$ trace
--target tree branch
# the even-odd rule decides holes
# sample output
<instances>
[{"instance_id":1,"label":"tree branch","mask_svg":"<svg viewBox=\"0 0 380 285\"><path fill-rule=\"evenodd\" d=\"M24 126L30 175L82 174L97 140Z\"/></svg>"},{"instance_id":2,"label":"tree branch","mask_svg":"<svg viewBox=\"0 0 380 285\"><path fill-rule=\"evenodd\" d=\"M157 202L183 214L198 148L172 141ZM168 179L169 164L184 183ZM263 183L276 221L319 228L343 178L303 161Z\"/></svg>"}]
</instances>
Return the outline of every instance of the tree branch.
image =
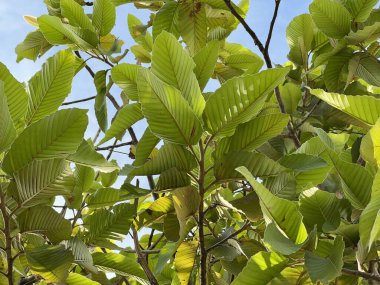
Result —
<instances>
[{"instance_id":1,"label":"tree branch","mask_svg":"<svg viewBox=\"0 0 380 285\"><path fill-rule=\"evenodd\" d=\"M281 2L281 0L275 0L275 8L271 22L270 27L267 38L265 46L265 51L268 55L269 57L269 48L272 37L273 32L275 24L278 14L279 7Z\"/></svg>"},{"instance_id":2,"label":"tree branch","mask_svg":"<svg viewBox=\"0 0 380 285\"><path fill-rule=\"evenodd\" d=\"M373 280L380 281L380 276L372 273L370 273L359 271L349 269L345 268L342 268L342 273L348 275L354 276L361 277L368 280Z\"/></svg>"}]
</instances>

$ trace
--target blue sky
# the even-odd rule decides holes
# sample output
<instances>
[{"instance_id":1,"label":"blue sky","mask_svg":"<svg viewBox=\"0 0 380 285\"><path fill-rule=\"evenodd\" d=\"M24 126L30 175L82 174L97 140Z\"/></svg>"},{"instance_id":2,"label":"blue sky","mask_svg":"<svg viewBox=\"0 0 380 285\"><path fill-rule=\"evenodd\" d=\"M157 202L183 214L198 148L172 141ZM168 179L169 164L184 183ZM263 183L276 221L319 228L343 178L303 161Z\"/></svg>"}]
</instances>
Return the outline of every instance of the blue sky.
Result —
<instances>
[{"instance_id":1,"label":"blue sky","mask_svg":"<svg viewBox=\"0 0 380 285\"><path fill-rule=\"evenodd\" d=\"M18 80L23 81L27 81L34 73L40 69L41 65L46 59L57 51L56 47L50 51L41 59L39 59L35 62L25 59L19 63L16 63L16 56L14 49L18 43L22 42L27 33L35 29L28 24L22 19L23 15L27 15L38 16L44 14L46 10L43 0L0 0L0 38L4 40L1 44L0 61L6 65ZM292 18L300 14L308 11L308 6L311 1L293 0L283 0L280 9L270 49L271 56L274 63L285 63L288 50L286 42L285 30ZM266 37L274 6L274 0L251 0L251 6L247 17L247 21L256 32L264 43ZM117 36L125 41L125 47L129 47L134 44L128 32L127 21L127 15L130 13L138 17L145 23L149 16L150 11L139 10L134 8L133 4L127 4L117 7L117 22L113 32ZM84 98L95 95L95 89L87 72L83 69L74 80L71 94L67 100L74 100ZM251 39L241 26L229 37L229 42L235 42L240 43L258 52ZM96 132L96 122L94 114L90 110L89 114L90 122L87 135L90 136ZM120 165L125 164L128 160L126 155L116 153L113 157L118 160ZM76 105L76 107L88 109L93 109L93 101L88 102ZM136 129L137 134L141 134L145 129L145 123L139 123ZM101 69L102 65L98 64L94 61L90 61L89 64L95 70ZM126 57L126 61L134 62L133 54L130 54ZM109 105L109 118L113 113L113 107ZM112 92L117 96L119 91L112 88ZM128 148L118 150L128 152Z\"/></svg>"}]
</instances>

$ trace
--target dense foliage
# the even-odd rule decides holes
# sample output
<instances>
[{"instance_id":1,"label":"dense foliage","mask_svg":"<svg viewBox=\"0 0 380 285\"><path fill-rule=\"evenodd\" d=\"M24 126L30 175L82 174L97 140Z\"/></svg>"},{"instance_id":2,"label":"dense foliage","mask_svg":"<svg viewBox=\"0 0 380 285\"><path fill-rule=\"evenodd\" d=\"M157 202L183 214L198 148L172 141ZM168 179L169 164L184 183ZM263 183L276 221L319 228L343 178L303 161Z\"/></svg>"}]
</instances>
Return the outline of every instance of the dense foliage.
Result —
<instances>
[{"instance_id":1,"label":"dense foliage","mask_svg":"<svg viewBox=\"0 0 380 285\"><path fill-rule=\"evenodd\" d=\"M37 17L28 16L24 19L36 28L15 48L19 60L35 60L51 49L58 50L27 83L20 84L4 65L0 63L0 183L1 239L0 284L67 284L71 285L162 284L234 284L377 284L380 280L378 251L380 235L380 74L380 10L375 8L379 0L312 0L308 12L293 19L287 29L290 62L273 67L269 49L277 14L281 13L280 0L274 0L275 8L266 40L262 42L244 19L249 7L246 0L237 5L227 0L136 1L124 0L46 0L47 14ZM87 111L71 107L79 102L64 102L71 91L72 80L78 72L88 72L94 80L83 84L96 84L96 96L79 100L93 106L99 129L94 139L83 138L88 124ZM152 14L147 24L129 14L127 26L136 44L126 44L113 34L117 6L126 4L150 10ZM260 52L259 56L240 44L228 42L228 35L241 24ZM112 153L122 147L130 152L122 166L110 160ZM147 129L139 139L132 126L145 119ZM136 64L124 63L129 50L136 57ZM105 69L93 70L90 63L95 60L101 62ZM117 112L110 124L108 108L116 108ZM150 190L139 181L148 178ZM60 196L65 205L57 206ZM217 85L213 92L204 92Z\"/></svg>"}]
</instances>

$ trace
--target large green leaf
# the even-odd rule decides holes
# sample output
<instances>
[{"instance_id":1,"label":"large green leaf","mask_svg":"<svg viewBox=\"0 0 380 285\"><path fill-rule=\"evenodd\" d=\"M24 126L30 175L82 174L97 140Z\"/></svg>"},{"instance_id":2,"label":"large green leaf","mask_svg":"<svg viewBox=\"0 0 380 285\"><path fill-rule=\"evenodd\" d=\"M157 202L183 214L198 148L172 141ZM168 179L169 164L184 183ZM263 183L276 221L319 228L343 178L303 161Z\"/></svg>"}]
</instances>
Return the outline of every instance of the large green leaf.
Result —
<instances>
[{"instance_id":1,"label":"large green leaf","mask_svg":"<svg viewBox=\"0 0 380 285\"><path fill-rule=\"evenodd\" d=\"M123 236L127 235L129 231L132 221L133 216L135 211L134 205L130 204L119 204L109 209L100 209L90 216L88 216L86 220L86 224L89 230L88 233L88 240L93 243L97 243L107 239L114 240L122 240Z\"/></svg>"},{"instance_id":2,"label":"large green leaf","mask_svg":"<svg viewBox=\"0 0 380 285\"><path fill-rule=\"evenodd\" d=\"M290 23L287 28L286 33L287 41L290 48L290 52L288 56L292 61L300 65L308 65L308 53L311 49L314 37L314 25L313 20L310 14L303 14L294 18Z\"/></svg>"},{"instance_id":3,"label":"large green leaf","mask_svg":"<svg viewBox=\"0 0 380 285\"><path fill-rule=\"evenodd\" d=\"M17 55L17 60L15 61L20 62L23 58L29 59L34 61L40 56L41 56L47 52L52 46L45 38L41 32L40 30L37 30L32 32L28 33L24 40L24 41L17 45L18 46L14 49Z\"/></svg>"},{"instance_id":4,"label":"large green leaf","mask_svg":"<svg viewBox=\"0 0 380 285\"><path fill-rule=\"evenodd\" d=\"M237 127L236 131L232 137L225 139L229 141L229 151L237 151L241 150L246 151L252 151L254 150L269 140L278 135L283 131L287 124L289 120L289 116L279 113L277 114L272 114L260 116L248 122Z\"/></svg>"},{"instance_id":5,"label":"large green leaf","mask_svg":"<svg viewBox=\"0 0 380 285\"><path fill-rule=\"evenodd\" d=\"M33 124L24 130L14 142L11 148L3 160L3 170L9 173L19 170L35 159L39 159L64 158L71 154L75 153L82 140L84 132L87 126L87 116L85 110L77 109L66 109L57 112Z\"/></svg>"},{"instance_id":6,"label":"large green leaf","mask_svg":"<svg viewBox=\"0 0 380 285\"><path fill-rule=\"evenodd\" d=\"M104 173L109 173L119 169L116 163L108 162L103 156L97 152L95 150L87 141L83 140L75 153L68 156L67 159L68 160L75 163L79 165L87 166Z\"/></svg>"},{"instance_id":7,"label":"large green leaf","mask_svg":"<svg viewBox=\"0 0 380 285\"><path fill-rule=\"evenodd\" d=\"M243 167L239 167L237 170L246 178L260 198L260 204L263 212L281 231L283 236L291 241L296 245L302 244L307 238L307 232L302 220L302 216L298 209L297 205L294 202L280 198L275 196L254 178L247 168ZM277 233L281 235L279 229Z\"/></svg>"},{"instance_id":8,"label":"large green leaf","mask_svg":"<svg viewBox=\"0 0 380 285\"><path fill-rule=\"evenodd\" d=\"M93 281L86 277L77 273L70 272L68 277L65 281L66 284L69 285L101 285L101 284L95 281Z\"/></svg>"},{"instance_id":9,"label":"large green leaf","mask_svg":"<svg viewBox=\"0 0 380 285\"><path fill-rule=\"evenodd\" d=\"M156 38L162 31L166 31L169 32L177 37L179 36L178 27L178 19L179 3L175 1L169 1L164 4L156 14L153 22L152 31L153 37Z\"/></svg>"},{"instance_id":10,"label":"large green leaf","mask_svg":"<svg viewBox=\"0 0 380 285\"><path fill-rule=\"evenodd\" d=\"M193 59L196 66L195 67L194 72L197 78L199 85L202 91L206 86L208 81L214 73L215 66L218 59L219 47L219 41L211 41L197 53L194 55Z\"/></svg>"},{"instance_id":11,"label":"large green leaf","mask_svg":"<svg viewBox=\"0 0 380 285\"><path fill-rule=\"evenodd\" d=\"M341 271L343 264L343 253L345 245L342 236L337 236L334 241L323 240L319 241L316 250L312 252L306 250L305 257L305 266L313 283L315 283L319 280L325 284L337 277L341 275Z\"/></svg>"},{"instance_id":12,"label":"large green leaf","mask_svg":"<svg viewBox=\"0 0 380 285\"><path fill-rule=\"evenodd\" d=\"M143 285L147 285L149 284L146 277L145 273L137 262L134 256L118 254L119 253L105 253L97 252L93 254L94 264L101 270L108 272L113 272L125 277L131 278L137 281Z\"/></svg>"},{"instance_id":13,"label":"large green leaf","mask_svg":"<svg viewBox=\"0 0 380 285\"><path fill-rule=\"evenodd\" d=\"M114 137L121 139L126 130L131 127L135 123L143 118L141 111L140 104L135 103L133 104L128 104L118 111L109 129L106 131L105 136L100 142L101 145Z\"/></svg>"},{"instance_id":14,"label":"large green leaf","mask_svg":"<svg viewBox=\"0 0 380 285\"><path fill-rule=\"evenodd\" d=\"M368 83L375 86L380 87L380 76L378 71L380 68L380 64L377 58L370 56L366 54L362 54L360 57L359 65L357 67L357 71L356 69L357 75L358 75Z\"/></svg>"},{"instance_id":15,"label":"large green leaf","mask_svg":"<svg viewBox=\"0 0 380 285\"><path fill-rule=\"evenodd\" d=\"M196 161L192 154L187 150L181 146L177 145L170 144L166 144L161 147L157 155L152 159L148 161L140 167L133 169L130 174L136 176L154 175L162 173L164 171L175 167L179 170L188 171L192 169L196 166Z\"/></svg>"},{"instance_id":16,"label":"large green leaf","mask_svg":"<svg viewBox=\"0 0 380 285\"><path fill-rule=\"evenodd\" d=\"M69 240L64 242L65 245L67 249L70 249L72 253L74 258L74 262L85 268L87 270L93 273L98 273L97 269L93 264L93 260L90 252L86 245L82 240L77 237L74 237Z\"/></svg>"},{"instance_id":17,"label":"large green leaf","mask_svg":"<svg viewBox=\"0 0 380 285\"><path fill-rule=\"evenodd\" d=\"M136 101L138 101L137 78L139 69L141 69L141 66L136 65L132 64L123 63L113 67L111 71L111 75L113 80L119 87L123 89L124 93L128 96L129 99Z\"/></svg>"},{"instance_id":18,"label":"large green leaf","mask_svg":"<svg viewBox=\"0 0 380 285\"><path fill-rule=\"evenodd\" d=\"M322 191L315 188L302 192L300 199L300 211L304 218L304 223L309 229L313 229L316 224L319 231L328 232L337 229L340 224L339 202L335 195L335 194Z\"/></svg>"},{"instance_id":19,"label":"large green leaf","mask_svg":"<svg viewBox=\"0 0 380 285\"><path fill-rule=\"evenodd\" d=\"M92 19L92 23L98 32L100 36L104 36L111 32L111 31L115 24L116 18L116 11L115 7L110 0L95 0L94 3Z\"/></svg>"},{"instance_id":20,"label":"large green leaf","mask_svg":"<svg viewBox=\"0 0 380 285\"><path fill-rule=\"evenodd\" d=\"M379 38L380 36L380 22L376 22L372 25L368 26L366 26L362 29L358 30L355 32L350 32L345 38L352 44L359 44L363 42L370 42Z\"/></svg>"},{"instance_id":21,"label":"large green leaf","mask_svg":"<svg viewBox=\"0 0 380 285\"><path fill-rule=\"evenodd\" d=\"M17 219L20 229L21 233L29 232L42 234L47 236L52 243L57 243L63 240L69 239L71 235L71 223L50 207L48 206L37 206L26 209L18 215Z\"/></svg>"},{"instance_id":22,"label":"large green leaf","mask_svg":"<svg viewBox=\"0 0 380 285\"><path fill-rule=\"evenodd\" d=\"M334 38L338 39L343 37L349 33L350 29L351 21L351 17L349 12L342 4L337 1L331 0L314 0L309 7L310 12L314 22L319 29L328 36Z\"/></svg>"},{"instance_id":23,"label":"large green leaf","mask_svg":"<svg viewBox=\"0 0 380 285\"><path fill-rule=\"evenodd\" d=\"M195 64L190 56L185 51L175 37L164 30L156 39L153 46L151 72L164 82L178 89L182 95L188 102L196 116L201 119L202 114L205 107L205 101L199 87L197 79L193 71L195 67Z\"/></svg>"},{"instance_id":24,"label":"large green leaf","mask_svg":"<svg viewBox=\"0 0 380 285\"><path fill-rule=\"evenodd\" d=\"M138 84L139 96L143 113L153 134L169 142L186 145L193 145L198 142L202 133L202 126L200 121L186 100L176 88L163 82L151 72L147 70L141 70L139 73L140 78Z\"/></svg>"},{"instance_id":25,"label":"large green leaf","mask_svg":"<svg viewBox=\"0 0 380 285\"><path fill-rule=\"evenodd\" d=\"M11 116L7 102L7 98L5 95L4 88L4 84L1 80L0 83L0 119L1 123L0 130L0 153L9 148L9 147L13 141L16 137L17 133L12 119Z\"/></svg>"},{"instance_id":26,"label":"large green leaf","mask_svg":"<svg viewBox=\"0 0 380 285\"><path fill-rule=\"evenodd\" d=\"M61 12L62 16L63 16L68 19L70 23L72 26L76 26L93 31L95 31L94 27L91 22L90 18L88 17L84 11L83 7L75 1L73 0L61 0L60 2Z\"/></svg>"},{"instance_id":27,"label":"large green leaf","mask_svg":"<svg viewBox=\"0 0 380 285\"><path fill-rule=\"evenodd\" d=\"M179 10L179 19L181 19L178 23L178 28L182 37L189 48L191 54L193 55L199 51L202 47L206 45L207 39L207 21L206 17L205 4L194 0L188 0L180 3Z\"/></svg>"},{"instance_id":28,"label":"large green leaf","mask_svg":"<svg viewBox=\"0 0 380 285\"><path fill-rule=\"evenodd\" d=\"M49 283L60 283L65 281L69 274L69 270L72 262L73 262L73 257L70 251L66 249L63 245L59 245L55 246L44 246L35 249L31 251L26 251L26 256L29 267L32 272L41 276Z\"/></svg>"},{"instance_id":29,"label":"large green leaf","mask_svg":"<svg viewBox=\"0 0 380 285\"><path fill-rule=\"evenodd\" d=\"M261 110L268 95L273 92L274 88L283 82L289 69L281 68L279 69L272 69L256 74L232 79L223 84L215 93L211 94L206 103L205 114L207 118L207 125L211 133L218 136L230 136L234 133L237 126L250 120Z\"/></svg>"},{"instance_id":30,"label":"large green leaf","mask_svg":"<svg viewBox=\"0 0 380 285\"><path fill-rule=\"evenodd\" d=\"M256 153L243 151L237 152L234 151L229 153L225 156L215 161L215 171L214 169L215 177L219 180L233 180L242 178L242 176L239 172L235 170L238 167L243 166L247 168L255 177L266 178L271 176L275 176L282 172L286 171L286 168L277 162L260 153Z\"/></svg>"},{"instance_id":31,"label":"large green leaf","mask_svg":"<svg viewBox=\"0 0 380 285\"><path fill-rule=\"evenodd\" d=\"M372 198L370 202L363 211L360 217L359 226L360 238L363 245L369 249L370 249L375 242L379 240L380 236L380 217L379 213L380 205L380 198L377 192Z\"/></svg>"},{"instance_id":32,"label":"large green leaf","mask_svg":"<svg viewBox=\"0 0 380 285\"><path fill-rule=\"evenodd\" d=\"M377 4L379 0L346 0L344 4L350 12L355 22L365 22L368 18L371 12L372 12L372 8Z\"/></svg>"},{"instance_id":33,"label":"large green leaf","mask_svg":"<svg viewBox=\"0 0 380 285\"><path fill-rule=\"evenodd\" d=\"M94 108L95 114L99 127L101 131L106 132L106 131L108 127L108 117L106 97L111 84L107 85L107 71L103 70L100 70L95 74L94 79L94 84L96 88L97 93L95 97L95 101Z\"/></svg>"},{"instance_id":34,"label":"large green leaf","mask_svg":"<svg viewBox=\"0 0 380 285\"><path fill-rule=\"evenodd\" d=\"M23 85L15 79L9 71L6 66L0 63L0 79L4 84L4 90L9 110L12 119L17 130L24 125L24 118L27 111L28 105L28 95L25 90Z\"/></svg>"},{"instance_id":35,"label":"large green leaf","mask_svg":"<svg viewBox=\"0 0 380 285\"><path fill-rule=\"evenodd\" d=\"M176 253L174 261L175 263L175 271L177 272L179 280L181 285L187 285L189 282L190 276L194 266L195 262L196 254L198 246L198 241L186 241L182 243L181 243Z\"/></svg>"},{"instance_id":36,"label":"large green leaf","mask_svg":"<svg viewBox=\"0 0 380 285\"><path fill-rule=\"evenodd\" d=\"M23 207L30 207L41 203L45 203L55 196L68 194L74 189L74 178L68 163L63 159L50 159L48 160L35 160L33 161L25 167L21 169L14 174L14 178L17 185L20 202Z\"/></svg>"},{"instance_id":37,"label":"large green leaf","mask_svg":"<svg viewBox=\"0 0 380 285\"><path fill-rule=\"evenodd\" d=\"M59 107L68 95L71 90L71 85L75 71L75 58L71 51L67 50L63 50L47 60L43 65L41 71L37 72L30 80L28 83L28 89L30 94L29 107L26 119L27 125L37 121L58 110Z\"/></svg>"},{"instance_id":38,"label":"large green leaf","mask_svg":"<svg viewBox=\"0 0 380 285\"><path fill-rule=\"evenodd\" d=\"M377 97L363 95L361 96L356 96L346 95L335 93L329 93L324 91L320 89L314 89L310 92L320 99L337 109L357 119L366 124L370 125L374 125L380 116L380 99L375 98Z\"/></svg>"},{"instance_id":39,"label":"large green leaf","mask_svg":"<svg viewBox=\"0 0 380 285\"><path fill-rule=\"evenodd\" d=\"M43 15L38 18L38 24L40 29L47 41L51 44L56 45L71 44L76 45L82 49L86 50L90 49L94 49L98 43L98 39L95 33L90 30L85 30L63 23L61 19L55 16Z\"/></svg>"},{"instance_id":40,"label":"large green leaf","mask_svg":"<svg viewBox=\"0 0 380 285\"><path fill-rule=\"evenodd\" d=\"M154 135L151 132L148 127L139 141L136 146L135 155L135 160L133 163L134 166L140 166L144 164L145 163L160 140Z\"/></svg>"},{"instance_id":41,"label":"large green leaf","mask_svg":"<svg viewBox=\"0 0 380 285\"><path fill-rule=\"evenodd\" d=\"M241 272L230 285L252 285L250 284L264 285L268 284L274 279L279 276L281 272L286 266L288 262L288 259L274 252L259 252L250 258L247 264Z\"/></svg>"}]
</instances>

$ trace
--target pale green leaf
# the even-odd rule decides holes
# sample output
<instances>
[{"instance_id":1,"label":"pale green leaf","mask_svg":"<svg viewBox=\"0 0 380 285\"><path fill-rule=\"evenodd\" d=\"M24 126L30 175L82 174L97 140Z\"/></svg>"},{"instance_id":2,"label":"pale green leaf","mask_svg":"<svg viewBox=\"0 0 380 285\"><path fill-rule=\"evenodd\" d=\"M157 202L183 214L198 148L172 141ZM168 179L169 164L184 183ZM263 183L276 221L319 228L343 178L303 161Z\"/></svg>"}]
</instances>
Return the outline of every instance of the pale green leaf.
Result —
<instances>
[{"instance_id":1,"label":"pale green leaf","mask_svg":"<svg viewBox=\"0 0 380 285\"><path fill-rule=\"evenodd\" d=\"M111 0L95 0L94 2L92 19L92 23L98 32L100 36L104 36L111 32L111 31L115 24L116 18L116 9Z\"/></svg>"},{"instance_id":2,"label":"pale green leaf","mask_svg":"<svg viewBox=\"0 0 380 285\"><path fill-rule=\"evenodd\" d=\"M0 129L0 153L9 148L9 147L13 141L16 137L17 133L12 119L11 116L7 102L7 98L5 95L4 88L4 84L1 80L0 83L0 120L1 124Z\"/></svg>"},{"instance_id":3,"label":"pale green leaf","mask_svg":"<svg viewBox=\"0 0 380 285\"><path fill-rule=\"evenodd\" d=\"M31 125L22 132L14 142L11 148L3 160L3 170L9 173L19 170L35 159L39 159L64 158L71 154L75 153L82 140L84 132L87 126L88 119L85 110L77 109L66 109L57 112Z\"/></svg>"}]
</instances>

